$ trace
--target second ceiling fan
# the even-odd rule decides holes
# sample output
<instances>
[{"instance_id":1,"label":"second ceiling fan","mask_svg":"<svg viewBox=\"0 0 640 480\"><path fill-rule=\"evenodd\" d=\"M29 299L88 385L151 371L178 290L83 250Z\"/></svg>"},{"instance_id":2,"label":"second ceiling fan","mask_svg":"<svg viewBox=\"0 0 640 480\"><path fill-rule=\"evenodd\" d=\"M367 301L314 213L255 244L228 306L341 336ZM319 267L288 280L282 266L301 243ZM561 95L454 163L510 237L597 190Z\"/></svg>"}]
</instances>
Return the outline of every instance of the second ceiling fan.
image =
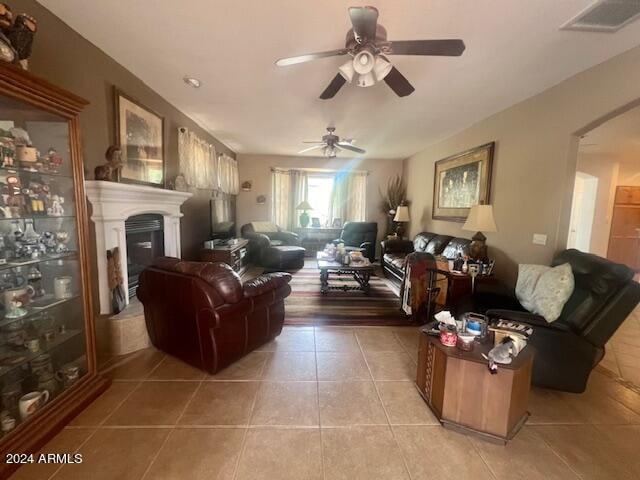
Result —
<instances>
[{"instance_id":1,"label":"second ceiling fan","mask_svg":"<svg viewBox=\"0 0 640 480\"><path fill-rule=\"evenodd\" d=\"M299 154L318 149L322 149L324 156L331 158L335 158L340 149L344 149L361 154L365 154L366 150L353 146L353 139L342 139L334 133L336 127L330 126L326 128L328 133L324 135L320 141L306 141L302 143L313 144L313 145L298 152Z\"/></svg>"},{"instance_id":2,"label":"second ceiling fan","mask_svg":"<svg viewBox=\"0 0 640 480\"><path fill-rule=\"evenodd\" d=\"M415 89L409 82L387 59L387 55L455 56L459 56L465 51L465 43L460 39L387 41L386 29L378 23L378 10L371 6L349 7L349 14L352 26L347 34L345 48L329 51L313 53L280 59L275 62L279 66L288 66L322 58L347 55L353 58L338 68L339 72L320 96L321 100L333 98L343 85L348 82L361 87L369 87L382 80L400 97L410 95Z\"/></svg>"}]
</instances>

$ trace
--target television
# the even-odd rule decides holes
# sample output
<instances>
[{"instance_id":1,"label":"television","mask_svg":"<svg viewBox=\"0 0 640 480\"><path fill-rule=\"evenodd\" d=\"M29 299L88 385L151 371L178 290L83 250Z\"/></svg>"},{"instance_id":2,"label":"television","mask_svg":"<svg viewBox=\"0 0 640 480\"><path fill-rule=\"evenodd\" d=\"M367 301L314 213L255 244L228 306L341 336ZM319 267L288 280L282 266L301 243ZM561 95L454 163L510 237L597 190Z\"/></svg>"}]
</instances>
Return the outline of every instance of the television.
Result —
<instances>
[{"instance_id":1,"label":"television","mask_svg":"<svg viewBox=\"0 0 640 480\"><path fill-rule=\"evenodd\" d=\"M210 213L211 227L210 231L211 239L226 239L235 237L236 224L236 196L219 192L215 192L213 197L210 201Z\"/></svg>"}]
</instances>

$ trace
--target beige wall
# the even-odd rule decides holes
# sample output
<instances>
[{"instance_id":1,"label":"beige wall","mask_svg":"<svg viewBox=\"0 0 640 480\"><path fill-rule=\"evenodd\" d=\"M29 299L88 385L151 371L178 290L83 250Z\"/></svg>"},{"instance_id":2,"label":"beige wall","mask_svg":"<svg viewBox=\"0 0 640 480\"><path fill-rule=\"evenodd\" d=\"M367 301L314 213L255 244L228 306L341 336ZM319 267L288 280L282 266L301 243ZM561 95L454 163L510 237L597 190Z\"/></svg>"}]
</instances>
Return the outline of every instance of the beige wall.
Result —
<instances>
[{"instance_id":1,"label":"beige wall","mask_svg":"<svg viewBox=\"0 0 640 480\"><path fill-rule=\"evenodd\" d=\"M88 100L90 104L80 115L80 124L86 175L88 179L94 179L94 167L104 162L104 154L108 146L115 143L115 131L113 86L117 87L163 117L165 122L165 177L172 180L178 173L177 147L178 143L177 128L184 126L194 131L215 145L218 150L235 156L235 154L118 63L73 30L57 17L33 0L22 0L18 10L27 12L38 20L38 33L35 40L33 54L30 60L30 70L37 75ZM208 239L210 234L209 205L210 191L195 191L194 196L183 205L183 212L181 236L183 257L196 260L202 242ZM176 81L180 81L183 72L176 72Z\"/></svg>"},{"instance_id":2,"label":"beige wall","mask_svg":"<svg viewBox=\"0 0 640 480\"><path fill-rule=\"evenodd\" d=\"M380 240L384 234L386 227L386 220L379 207L381 201L380 190L385 191L388 180L398 174L402 174L402 160L379 160L369 159L361 160L336 158L332 159L308 157L261 155L251 155L239 154L238 158L240 182L250 180L254 186L250 192L241 191L237 200L237 222L238 230L242 225L252 221L269 220L271 208L271 167L290 168L316 168L336 170L348 169L357 170L365 170L369 172L367 187L367 221L378 221L378 235ZM266 204L258 205L255 198L259 195L264 195L268 198Z\"/></svg>"},{"instance_id":3,"label":"beige wall","mask_svg":"<svg viewBox=\"0 0 640 480\"><path fill-rule=\"evenodd\" d=\"M405 173L408 183L408 197L411 202L411 235L426 230L468 237L459 223L432 220L431 215L435 161L472 147L496 140L491 202L494 206L495 216L499 232L487 234L490 255L497 260L496 273L511 282L516 278L517 263L548 264L556 250L564 248L567 236L572 189L577 157L578 133L583 133L612 116L613 112L636 103L640 97L640 46L566 80L558 85L486 119L447 139L440 142L405 160ZM547 234L547 246L532 245L533 233Z\"/></svg>"}]
</instances>

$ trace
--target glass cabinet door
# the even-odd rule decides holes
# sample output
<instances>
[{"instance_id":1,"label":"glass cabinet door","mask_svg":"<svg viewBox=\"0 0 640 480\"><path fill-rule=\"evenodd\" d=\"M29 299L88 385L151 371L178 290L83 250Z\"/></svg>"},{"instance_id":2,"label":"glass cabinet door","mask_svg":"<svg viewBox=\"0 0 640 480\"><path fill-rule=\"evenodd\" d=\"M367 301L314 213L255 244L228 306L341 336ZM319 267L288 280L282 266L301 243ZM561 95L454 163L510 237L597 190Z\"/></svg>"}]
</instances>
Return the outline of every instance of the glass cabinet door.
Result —
<instances>
[{"instance_id":1,"label":"glass cabinet door","mask_svg":"<svg viewBox=\"0 0 640 480\"><path fill-rule=\"evenodd\" d=\"M0 426L4 436L77 382L87 371L86 343L83 295L78 250L78 235L76 217L76 202L84 199L75 199L69 121L23 102L0 95Z\"/></svg>"}]
</instances>

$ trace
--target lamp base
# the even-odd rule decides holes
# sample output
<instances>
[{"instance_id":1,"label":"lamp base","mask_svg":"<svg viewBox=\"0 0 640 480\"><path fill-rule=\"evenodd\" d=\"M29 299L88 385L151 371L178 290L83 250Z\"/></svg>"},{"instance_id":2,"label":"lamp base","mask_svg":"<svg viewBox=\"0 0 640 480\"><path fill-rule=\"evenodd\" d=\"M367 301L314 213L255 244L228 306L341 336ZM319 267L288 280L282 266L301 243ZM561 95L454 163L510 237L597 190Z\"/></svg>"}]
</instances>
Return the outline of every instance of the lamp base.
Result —
<instances>
[{"instance_id":1,"label":"lamp base","mask_svg":"<svg viewBox=\"0 0 640 480\"><path fill-rule=\"evenodd\" d=\"M469 246L469 255L471 259L476 260L487 260L487 255L486 238L481 232L477 232L472 238L472 242Z\"/></svg>"},{"instance_id":2,"label":"lamp base","mask_svg":"<svg viewBox=\"0 0 640 480\"><path fill-rule=\"evenodd\" d=\"M302 228L306 228L309 224L310 220L310 218L307 212L305 210L304 212L300 214L299 221L300 224Z\"/></svg>"}]
</instances>

